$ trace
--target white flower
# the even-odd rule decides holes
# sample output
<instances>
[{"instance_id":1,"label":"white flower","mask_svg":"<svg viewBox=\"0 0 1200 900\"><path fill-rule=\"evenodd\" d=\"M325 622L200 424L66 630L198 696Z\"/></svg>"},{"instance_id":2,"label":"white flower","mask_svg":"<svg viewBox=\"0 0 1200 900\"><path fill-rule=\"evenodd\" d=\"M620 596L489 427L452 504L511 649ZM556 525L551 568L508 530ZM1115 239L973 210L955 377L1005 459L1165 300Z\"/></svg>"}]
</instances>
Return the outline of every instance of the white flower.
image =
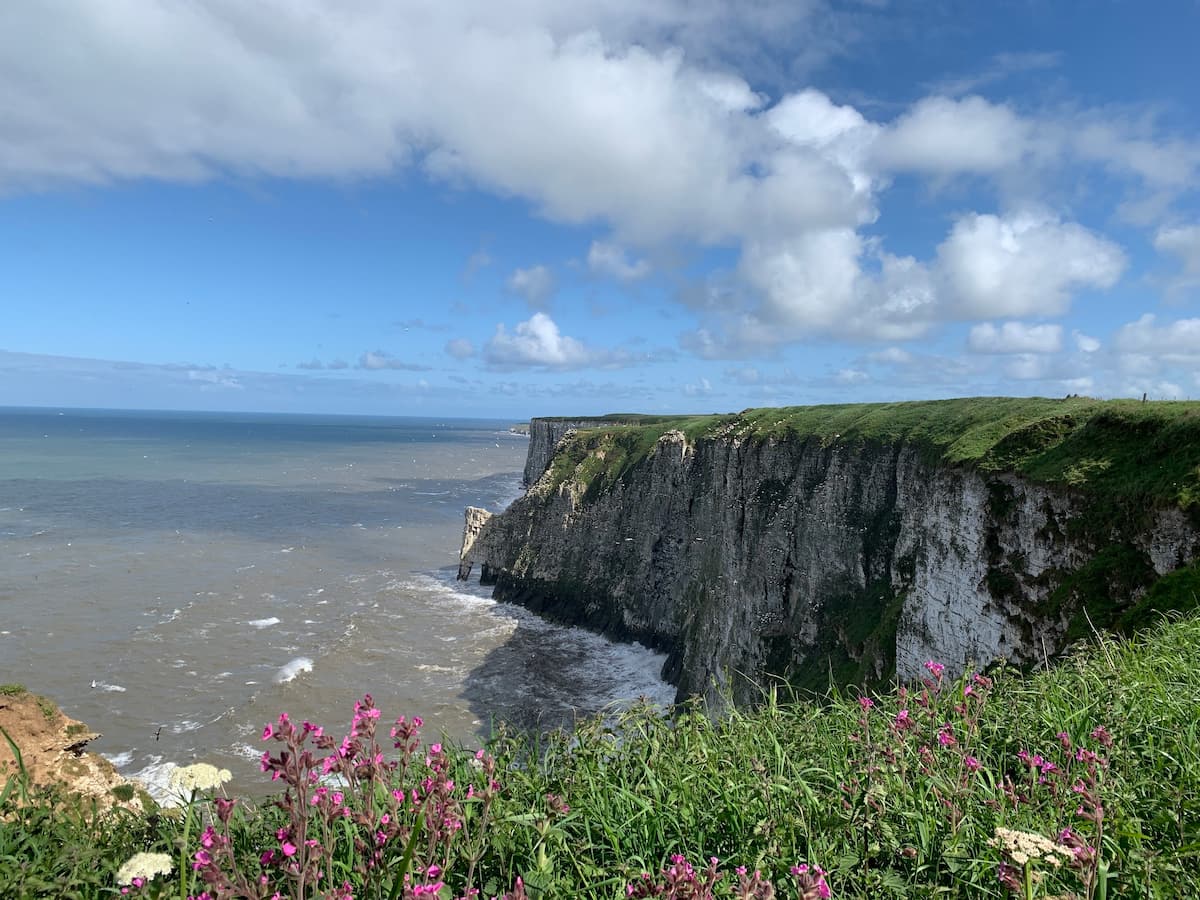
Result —
<instances>
[{"instance_id":1,"label":"white flower","mask_svg":"<svg viewBox=\"0 0 1200 900\"><path fill-rule=\"evenodd\" d=\"M159 874L168 875L173 871L173 859L169 854L140 852L136 854L123 864L117 874L117 882L124 885L131 884L135 878L150 880Z\"/></svg>"},{"instance_id":2,"label":"white flower","mask_svg":"<svg viewBox=\"0 0 1200 900\"><path fill-rule=\"evenodd\" d=\"M996 829L994 837L988 841L989 845L999 848L1019 866L1023 866L1031 860L1042 859L1056 869L1062 860L1069 860L1072 856L1067 849L1038 834L1008 829L1001 827Z\"/></svg>"},{"instance_id":3,"label":"white flower","mask_svg":"<svg viewBox=\"0 0 1200 900\"><path fill-rule=\"evenodd\" d=\"M218 770L215 766L205 763L198 763L187 766L177 768L171 773L169 781L171 788L185 794L195 791L199 791L216 789L230 780L232 776L229 770L225 769Z\"/></svg>"}]
</instances>

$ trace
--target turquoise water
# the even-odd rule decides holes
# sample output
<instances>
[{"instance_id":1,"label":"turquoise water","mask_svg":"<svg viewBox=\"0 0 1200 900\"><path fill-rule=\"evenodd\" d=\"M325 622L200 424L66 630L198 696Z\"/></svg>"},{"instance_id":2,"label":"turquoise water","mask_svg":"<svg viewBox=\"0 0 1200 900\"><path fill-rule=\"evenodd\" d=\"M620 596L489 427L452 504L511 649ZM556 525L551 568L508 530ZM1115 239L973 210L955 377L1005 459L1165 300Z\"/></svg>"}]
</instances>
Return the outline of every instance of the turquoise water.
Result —
<instances>
[{"instance_id":1,"label":"turquoise water","mask_svg":"<svg viewBox=\"0 0 1200 900\"><path fill-rule=\"evenodd\" d=\"M476 742L497 718L528 727L551 727L642 695L666 703L674 692L657 678L663 658L642 648L617 645L585 632L557 627L454 581L464 506L499 509L518 496L527 440L508 431L509 422L394 418L0 409L0 682L17 681L57 699L67 711L105 734L95 746L124 771L160 785L173 765L203 760L230 767L245 788L254 786L261 726L282 711L336 728L346 726L354 699L370 691L388 716L420 714L432 732Z\"/></svg>"}]
</instances>

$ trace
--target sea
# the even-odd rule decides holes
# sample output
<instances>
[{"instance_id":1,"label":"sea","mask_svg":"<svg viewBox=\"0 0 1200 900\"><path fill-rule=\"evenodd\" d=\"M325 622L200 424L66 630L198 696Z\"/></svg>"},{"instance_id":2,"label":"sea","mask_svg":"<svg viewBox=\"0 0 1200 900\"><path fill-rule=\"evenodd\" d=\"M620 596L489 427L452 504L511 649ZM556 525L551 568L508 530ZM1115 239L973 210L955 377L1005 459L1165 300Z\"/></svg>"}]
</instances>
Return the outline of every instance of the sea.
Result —
<instances>
[{"instance_id":1,"label":"sea","mask_svg":"<svg viewBox=\"0 0 1200 900\"><path fill-rule=\"evenodd\" d=\"M104 735L91 746L165 801L171 769L201 760L232 770L237 791L266 793L258 766L263 726L283 712L344 733L356 699L370 692L386 719L419 714L427 736L479 746L501 722L520 729L553 729L596 713L612 713L641 698L666 706L675 691L661 680L662 654L545 622L522 608L492 601L489 589L455 580L464 509L468 504L498 512L519 496L528 437L510 432L511 421L417 418L0 408L0 683L25 683Z\"/></svg>"}]
</instances>

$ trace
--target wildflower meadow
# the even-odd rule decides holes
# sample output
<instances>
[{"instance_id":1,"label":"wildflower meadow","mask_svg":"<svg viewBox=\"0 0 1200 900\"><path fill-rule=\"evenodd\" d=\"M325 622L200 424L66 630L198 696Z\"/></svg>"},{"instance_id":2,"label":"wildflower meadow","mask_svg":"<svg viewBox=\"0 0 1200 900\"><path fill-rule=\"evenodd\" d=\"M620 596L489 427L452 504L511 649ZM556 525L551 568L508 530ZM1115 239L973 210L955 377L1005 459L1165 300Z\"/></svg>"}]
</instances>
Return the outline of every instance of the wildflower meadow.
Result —
<instances>
[{"instance_id":1,"label":"wildflower meadow","mask_svg":"<svg viewBox=\"0 0 1200 900\"><path fill-rule=\"evenodd\" d=\"M0 897L351 900L355 898L743 898L1008 897L1033 898L1200 897L1200 617L1163 624L1133 641L1098 638L1048 670L1027 675L1003 666L951 679L940 662L929 660L922 681L877 694L840 690L804 700L770 689L757 708L711 719L692 704L665 714L644 706L578 723L573 730L539 735L500 730L478 748L427 739L418 716L384 714L370 695L357 699L344 734L280 713L262 732L264 792L255 798L227 796L228 773L200 762L178 770L173 784L182 804L146 815L90 809L53 790L33 790L15 775L0 793Z\"/></svg>"}]
</instances>

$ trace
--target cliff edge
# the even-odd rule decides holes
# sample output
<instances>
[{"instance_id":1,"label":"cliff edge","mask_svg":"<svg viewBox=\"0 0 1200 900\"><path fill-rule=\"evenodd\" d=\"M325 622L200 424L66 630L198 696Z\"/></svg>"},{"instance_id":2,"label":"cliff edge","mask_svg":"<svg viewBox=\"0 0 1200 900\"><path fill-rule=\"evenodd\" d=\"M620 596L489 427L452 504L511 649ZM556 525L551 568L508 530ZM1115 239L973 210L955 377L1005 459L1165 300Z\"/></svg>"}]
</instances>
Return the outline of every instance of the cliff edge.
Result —
<instances>
[{"instance_id":1,"label":"cliff edge","mask_svg":"<svg viewBox=\"0 0 1200 900\"><path fill-rule=\"evenodd\" d=\"M752 410L725 416L606 421L559 436L548 462L529 460L537 474L526 495L498 516L471 514L459 575L467 578L477 566L497 599L520 603L550 617L663 649L669 654L664 675L685 695L750 702L772 676L806 686L915 677L928 658L959 668L1003 658L1024 664L1048 659L1092 628L1136 623L1157 580L1200 557L1200 403L977 398L964 400Z\"/></svg>"},{"instance_id":2,"label":"cliff edge","mask_svg":"<svg viewBox=\"0 0 1200 900\"><path fill-rule=\"evenodd\" d=\"M19 778L21 769L26 773L28 790L59 786L68 794L95 802L102 809L120 807L136 812L150 812L157 807L142 785L121 777L110 762L98 754L85 751L86 746L101 736L86 725L67 716L56 704L17 685L0 685L0 727L9 740L0 741L0 793L10 778ZM16 745L20 756L20 766L9 741Z\"/></svg>"}]
</instances>

